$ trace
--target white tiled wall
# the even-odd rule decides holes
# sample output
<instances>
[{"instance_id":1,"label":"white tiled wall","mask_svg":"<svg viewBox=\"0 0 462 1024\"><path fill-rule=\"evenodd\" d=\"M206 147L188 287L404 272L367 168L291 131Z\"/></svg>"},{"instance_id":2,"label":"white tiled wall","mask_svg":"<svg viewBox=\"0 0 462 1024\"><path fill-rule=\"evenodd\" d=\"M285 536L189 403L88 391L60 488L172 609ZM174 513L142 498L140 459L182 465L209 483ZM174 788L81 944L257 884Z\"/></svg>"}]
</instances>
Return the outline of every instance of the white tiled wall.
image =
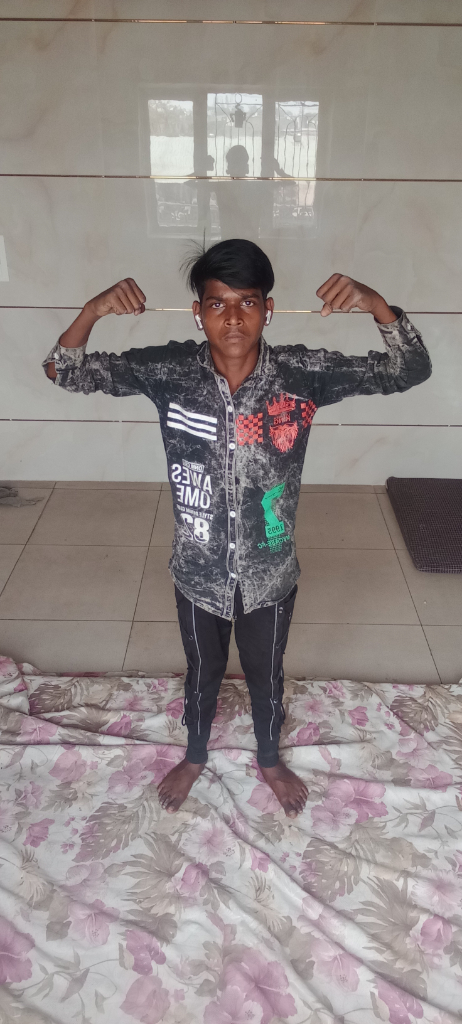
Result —
<instances>
[{"instance_id":1,"label":"white tiled wall","mask_svg":"<svg viewBox=\"0 0 462 1024\"><path fill-rule=\"evenodd\" d=\"M406 395L352 399L318 413L305 467L305 482L382 483L388 475L462 475L462 298L462 121L462 0L284 0L255 0L0 0L0 19L0 41L0 233L5 240L10 281L0 282L0 307L0 323L0 478L146 480L166 477L156 409L144 399L69 395L47 382L39 362L76 313L71 310L122 276L133 275L147 295L148 306L181 309L191 303L178 269L190 238L211 230L206 214L214 184L201 183L203 200L196 227L165 228L157 223L156 182L151 178L148 99L157 98L194 102L195 173L204 173L206 94L250 94L262 97L266 136L263 173L268 175L275 102L306 101L319 104L316 178L314 201L311 215L277 227L271 217L278 187L268 181L226 181L219 202L233 214L234 232L257 240L272 259L276 275L275 300L279 310L319 310L316 289L333 271L346 272L382 292L390 303L405 307L429 344L434 367L432 379ZM303 343L362 354L382 344L370 317L280 312L266 335L270 343ZM116 350L197 335L188 312L148 312L137 321L109 317L96 326L90 347ZM325 21L331 24L175 24L173 19L281 20ZM170 19L169 24L132 23L135 18Z\"/></svg>"}]
</instances>

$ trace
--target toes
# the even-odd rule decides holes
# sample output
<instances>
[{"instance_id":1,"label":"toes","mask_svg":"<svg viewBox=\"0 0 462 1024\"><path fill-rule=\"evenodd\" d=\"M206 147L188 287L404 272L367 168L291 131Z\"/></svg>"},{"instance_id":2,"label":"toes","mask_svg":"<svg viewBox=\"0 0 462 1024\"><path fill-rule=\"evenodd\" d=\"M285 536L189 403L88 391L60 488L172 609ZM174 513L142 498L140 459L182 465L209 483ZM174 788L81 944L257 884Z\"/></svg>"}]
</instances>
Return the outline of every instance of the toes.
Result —
<instances>
[{"instance_id":1,"label":"toes","mask_svg":"<svg viewBox=\"0 0 462 1024\"><path fill-rule=\"evenodd\" d=\"M292 819L296 818L298 813L295 809L290 809L285 811L287 817L291 818Z\"/></svg>"}]
</instances>

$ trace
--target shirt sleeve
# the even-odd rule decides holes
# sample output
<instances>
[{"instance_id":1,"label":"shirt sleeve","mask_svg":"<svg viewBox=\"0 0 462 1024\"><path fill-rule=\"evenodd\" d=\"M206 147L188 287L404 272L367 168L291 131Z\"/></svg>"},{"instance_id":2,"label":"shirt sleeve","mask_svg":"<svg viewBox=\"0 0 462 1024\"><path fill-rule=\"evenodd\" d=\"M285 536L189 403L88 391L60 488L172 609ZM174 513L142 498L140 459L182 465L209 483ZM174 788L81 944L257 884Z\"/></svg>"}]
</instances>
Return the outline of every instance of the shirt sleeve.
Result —
<instances>
[{"instance_id":1,"label":"shirt sleeve","mask_svg":"<svg viewBox=\"0 0 462 1024\"><path fill-rule=\"evenodd\" d=\"M48 363L54 361L57 376L53 383L71 392L88 394L98 391L117 397L123 397L144 394L155 400L155 394L164 370L169 346L153 346L142 349L132 349L119 355L103 352L86 353L86 345L75 348L61 347L58 340L42 364L46 373Z\"/></svg>"},{"instance_id":2,"label":"shirt sleeve","mask_svg":"<svg viewBox=\"0 0 462 1024\"><path fill-rule=\"evenodd\" d=\"M389 324L376 324L385 345L386 352L370 351L365 357L347 356L337 351L317 350L307 350L308 356L306 367L309 371L309 386L317 407L333 404L347 397L377 394L387 395L396 392L404 392L428 379L432 371L430 358L419 331L415 328L406 315L399 307L391 306L398 319Z\"/></svg>"}]
</instances>

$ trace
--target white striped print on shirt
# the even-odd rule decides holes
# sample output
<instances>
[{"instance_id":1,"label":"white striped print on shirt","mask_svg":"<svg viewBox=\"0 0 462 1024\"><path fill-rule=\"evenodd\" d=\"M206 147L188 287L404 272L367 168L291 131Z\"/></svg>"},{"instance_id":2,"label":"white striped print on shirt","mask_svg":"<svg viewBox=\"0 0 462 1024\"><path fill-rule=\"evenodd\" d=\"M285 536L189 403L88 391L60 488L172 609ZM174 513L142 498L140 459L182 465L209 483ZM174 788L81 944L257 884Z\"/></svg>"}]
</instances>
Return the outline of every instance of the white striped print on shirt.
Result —
<instances>
[{"instance_id":1,"label":"white striped print on shirt","mask_svg":"<svg viewBox=\"0 0 462 1024\"><path fill-rule=\"evenodd\" d=\"M167 426L175 429L184 431L195 436L201 437L213 441L217 441L217 418L187 411L176 403L170 402L169 404L167 420Z\"/></svg>"}]
</instances>

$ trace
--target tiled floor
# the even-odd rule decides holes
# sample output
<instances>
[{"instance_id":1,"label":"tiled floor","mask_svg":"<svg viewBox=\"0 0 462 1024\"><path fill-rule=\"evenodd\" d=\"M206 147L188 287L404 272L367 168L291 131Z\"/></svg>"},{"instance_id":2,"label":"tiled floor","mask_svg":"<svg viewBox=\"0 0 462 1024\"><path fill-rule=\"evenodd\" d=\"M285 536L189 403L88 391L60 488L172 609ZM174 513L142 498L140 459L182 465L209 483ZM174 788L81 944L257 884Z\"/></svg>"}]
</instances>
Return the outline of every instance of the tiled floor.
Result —
<instances>
[{"instance_id":1,"label":"tiled floor","mask_svg":"<svg viewBox=\"0 0 462 1024\"><path fill-rule=\"evenodd\" d=\"M153 673L184 670L184 658L177 624L173 588L168 569L173 526L171 497L167 484L55 483L15 483L23 496L41 498L37 504L20 508L0 507L0 652L47 670L69 672L138 669ZM452 682L462 677L462 575L434 575L417 572L411 563L384 488L305 486L300 498L296 532L302 574L286 657L286 674L307 677L342 677L375 681ZM228 671L241 671L233 643Z\"/></svg>"}]
</instances>

